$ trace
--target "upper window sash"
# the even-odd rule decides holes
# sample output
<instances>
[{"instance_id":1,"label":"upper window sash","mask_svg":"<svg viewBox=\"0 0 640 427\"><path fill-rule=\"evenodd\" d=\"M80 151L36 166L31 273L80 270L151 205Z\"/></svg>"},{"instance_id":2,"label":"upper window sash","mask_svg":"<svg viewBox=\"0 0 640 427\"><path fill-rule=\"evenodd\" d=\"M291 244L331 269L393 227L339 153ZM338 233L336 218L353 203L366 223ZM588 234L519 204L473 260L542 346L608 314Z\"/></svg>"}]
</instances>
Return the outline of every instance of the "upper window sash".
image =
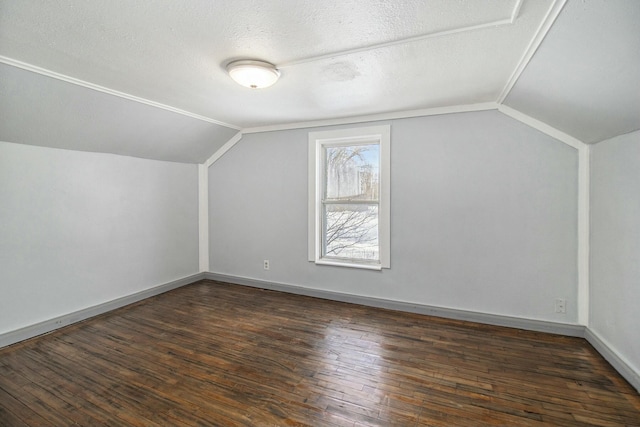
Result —
<instances>
[{"instance_id":1,"label":"upper window sash","mask_svg":"<svg viewBox=\"0 0 640 427\"><path fill-rule=\"evenodd\" d=\"M365 142L351 143L347 144L341 143L322 143L322 171L321 175L323 180L322 203L378 203L380 189L379 182L380 160L380 139L372 139ZM344 182L348 190L345 194L340 194L339 188L330 188L330 174L333 179L331 184L339 186L341 178L347 178L348 174L344 168L349 168L352 175L351 182ZM375 177L375 185L370 185L364 192L362 188L353 189L357 184L361 184L362 174L372 182ZM352 152L345 152L340 149L352 149L357 148ZM340 155L349 155L347 159L339 159ZM329 150L334 157L329 158ZM355 151L361 146L361 151Z\"/></svg>"}]
</instances>

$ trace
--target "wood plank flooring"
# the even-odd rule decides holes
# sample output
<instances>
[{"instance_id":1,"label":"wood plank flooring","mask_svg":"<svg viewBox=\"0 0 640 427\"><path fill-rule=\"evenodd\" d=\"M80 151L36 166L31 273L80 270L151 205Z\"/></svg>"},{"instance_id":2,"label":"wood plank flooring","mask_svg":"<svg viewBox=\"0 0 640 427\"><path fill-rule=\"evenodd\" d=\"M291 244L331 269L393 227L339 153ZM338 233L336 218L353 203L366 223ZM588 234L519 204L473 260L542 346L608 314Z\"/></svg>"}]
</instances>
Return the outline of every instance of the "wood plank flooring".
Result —
<instances>
[{"instance_id":1,"label":"wood plank flooring","mask_svg":"<svg viewBox=\"0 0 640 427\"><path fill-rule=\"evenodd\" d=\"M54 332L0 350L0 426L119 426L373 426L603 426L640 425L640 395L611 368L586 340L384 310L209 281L202 281Z\"/></svg>"}]
</instances>

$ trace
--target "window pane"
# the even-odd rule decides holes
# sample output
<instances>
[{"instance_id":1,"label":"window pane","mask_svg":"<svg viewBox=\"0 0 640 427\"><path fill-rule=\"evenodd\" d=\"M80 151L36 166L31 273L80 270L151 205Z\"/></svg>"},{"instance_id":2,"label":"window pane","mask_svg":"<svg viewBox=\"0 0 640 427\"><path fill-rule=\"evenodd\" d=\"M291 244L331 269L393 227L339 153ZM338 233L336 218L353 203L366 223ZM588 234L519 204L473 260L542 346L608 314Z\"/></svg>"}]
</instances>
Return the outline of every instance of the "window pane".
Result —
<instances>
[{"instance_id":1,"label":"window pane","mask_svg":"<svg viewBox=\"0 0 640 427\"><path fill-rule=\"evenodd\" d=\"M325 237L323 256L375 261L379 261L378 230L378 206L368 205L329 204L324 206L324 219L323 224Z\"/></svg>"},{"instance_id":2,"label":"window pane","mask_svg":"<svg viewBox=\"0 0 640 427\"><path fill-rule=\"evenodd\" d=\"M339 146L325 148L326 169L325 199L377 200L379 189L379 145L374 143L369 145Z\"/></svg>"}]
</instances>

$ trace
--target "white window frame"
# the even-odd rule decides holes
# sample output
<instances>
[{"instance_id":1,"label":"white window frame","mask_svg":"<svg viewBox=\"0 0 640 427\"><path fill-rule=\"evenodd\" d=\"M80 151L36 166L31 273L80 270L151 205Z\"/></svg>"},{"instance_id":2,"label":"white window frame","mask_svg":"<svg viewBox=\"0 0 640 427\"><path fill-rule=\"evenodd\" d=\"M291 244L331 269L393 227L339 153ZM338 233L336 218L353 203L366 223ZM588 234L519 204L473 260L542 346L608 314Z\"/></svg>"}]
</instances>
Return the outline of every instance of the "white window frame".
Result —
<instances>
[{"instance_id":1,"label":"white window frame","mask_svg":"<svg viewBox=\"0 0 640 427\"><path fill-rule=\"evenodd\" d=\"M308 170L309 174L308 183L308 260L318 265L328 265L379 270L390 267L390 125L375 126L312 132L309 133ZM323 169L323 147L332 146L368 143L379 143L380 150L378 221L378 229L379 261L375 262L329 258L322 258L323 229L322 224Z\"/></svg>"}]
</instances>

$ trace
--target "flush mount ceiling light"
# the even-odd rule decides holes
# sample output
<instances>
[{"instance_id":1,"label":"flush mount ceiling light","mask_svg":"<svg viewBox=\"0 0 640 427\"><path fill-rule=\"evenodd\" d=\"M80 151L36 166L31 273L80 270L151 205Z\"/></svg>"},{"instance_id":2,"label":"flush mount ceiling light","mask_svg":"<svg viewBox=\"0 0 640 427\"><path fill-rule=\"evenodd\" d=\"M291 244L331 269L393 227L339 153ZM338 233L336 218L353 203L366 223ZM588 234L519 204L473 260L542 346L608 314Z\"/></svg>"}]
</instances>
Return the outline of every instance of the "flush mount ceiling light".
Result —
<instances>
[{"instance_id":1,"label":"flush mount ceiling light","mask_svg":"<svg viewBox=\"0 0 640 427\"><path fill-rule=\"evenodd\" d=\"M267 62L255 60L238 60L228 64L226 68L231 78L239 84L246 87L254 89L265 88L271 86L278 80L280 73L273 64Z\"/></svg>"}]
</instances>

